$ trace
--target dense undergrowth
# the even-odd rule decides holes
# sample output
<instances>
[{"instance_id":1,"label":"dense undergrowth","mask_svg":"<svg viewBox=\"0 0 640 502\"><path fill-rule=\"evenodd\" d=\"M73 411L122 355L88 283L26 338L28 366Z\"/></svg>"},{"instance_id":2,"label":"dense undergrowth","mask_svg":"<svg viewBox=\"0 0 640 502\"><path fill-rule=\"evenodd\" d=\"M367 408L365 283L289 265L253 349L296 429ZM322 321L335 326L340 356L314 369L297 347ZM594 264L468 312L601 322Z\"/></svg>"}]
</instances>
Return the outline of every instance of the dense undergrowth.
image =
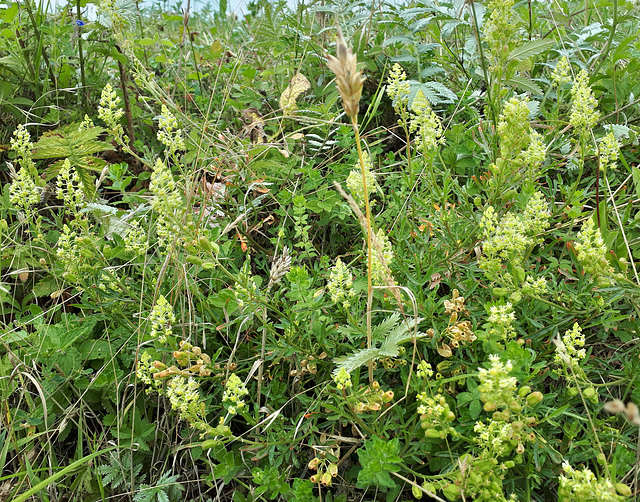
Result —
<instances>
[{"instance_id":1,"label":"dense undergrowth","mask_svg":"<svg viewBox=\"0 0 640 502\"><path fill-rule=\"evenodd\" d=\"M219 12L142 9L133 2L104 0L95 20L85 18L86 1L48 14L30 2L3 2L0 14L1 257L0 312L0 500L85 501L263 500L614 501L638 500L640 401L639 305L640 225L638 5L633 1L416 1L401 5L375 1L319 2L289 10L284 3L257 2L242 19Z\"/></svg>"}]
</instances>

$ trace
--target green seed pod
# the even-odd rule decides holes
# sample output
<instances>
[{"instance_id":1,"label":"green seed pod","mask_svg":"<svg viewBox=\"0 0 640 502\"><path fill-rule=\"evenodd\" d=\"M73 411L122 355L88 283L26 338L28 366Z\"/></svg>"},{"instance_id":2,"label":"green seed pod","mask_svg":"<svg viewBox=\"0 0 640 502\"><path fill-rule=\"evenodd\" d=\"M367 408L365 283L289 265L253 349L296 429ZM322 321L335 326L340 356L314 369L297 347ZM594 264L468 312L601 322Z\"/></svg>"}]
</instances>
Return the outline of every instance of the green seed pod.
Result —
<instances>
[{"instance_id":1,"label":"green seed pod","mask_svg":"<svg viewBox=\"0 0 640 502\"><path fill-rule=\"evenodd\" d=\"M527 396L527 404L532 407L538 404L543 401L543 396L541 392L537 391L532 393Z\"/></svg>"},{"instance_id":2,"label":"green seed pod","mask_svg":"<svg viewBox=\"0 0 640 502\"><path fill-rule=\"evenodd\" d=\"M419 500L423 498L423 493L419 486L415 485L412 485L412 493L414 497L415 498Z\"/></svg>"},{"instance_id":3,"label":"green seed pod","mask_svg":"<svg viewBox=\"0 0 640 502\"><path fill-rule=\"evenodd\" d=\"M198 265L202 265L203 261L200 257L193 255L189 255L186 257L186 261L193 264Z\"/></svg>"},{"instance_id":4,"label":"green seed pod","mask_svg":"<svg viewBox=\"0 0 640 502\"><path fill-rule=\"evenodd\" d=\"M518 392L519 397L523 398L530 393L531 393L531 389L532 390L530 386L526 385L526 386L521 387Z\"/></svg>"}]
</instances>

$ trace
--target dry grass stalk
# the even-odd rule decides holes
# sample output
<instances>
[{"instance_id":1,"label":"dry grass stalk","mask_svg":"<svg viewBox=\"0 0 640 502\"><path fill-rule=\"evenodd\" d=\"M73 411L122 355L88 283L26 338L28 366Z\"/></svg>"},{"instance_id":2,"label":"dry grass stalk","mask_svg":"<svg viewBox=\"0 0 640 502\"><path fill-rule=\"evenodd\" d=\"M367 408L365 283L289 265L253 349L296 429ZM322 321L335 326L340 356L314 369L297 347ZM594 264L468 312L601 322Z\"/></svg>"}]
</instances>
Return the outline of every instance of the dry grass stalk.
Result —
<instances>
[{"instance_id":1,"label":"dry grass stalk","mask_svg":"<svg viewBox=\"0 0 640 502\"><path fill-rule=\"evenodd\" d=\"M337 32L336 51L337 57L331 55L327 55L328 60L327 65L332 72L336 75L336 82L338 89L343 101L343 107L348 117L353 118L357 116L359 108L359 103L362 92L364 78L361 72L357 70L357 57L347 45L340 28L339 27Z\"/></svg>"}]
</instances>

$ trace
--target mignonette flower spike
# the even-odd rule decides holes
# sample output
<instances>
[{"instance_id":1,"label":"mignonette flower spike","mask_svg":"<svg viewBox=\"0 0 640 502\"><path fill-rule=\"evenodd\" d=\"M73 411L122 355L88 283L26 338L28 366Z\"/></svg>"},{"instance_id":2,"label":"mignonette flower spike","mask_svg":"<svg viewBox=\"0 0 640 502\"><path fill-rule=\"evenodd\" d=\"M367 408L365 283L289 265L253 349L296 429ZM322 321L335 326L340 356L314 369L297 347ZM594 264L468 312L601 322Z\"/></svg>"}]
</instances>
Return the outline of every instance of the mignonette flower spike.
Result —
<instances>
[{"instance_id":1,"label":"mignonette flower spike","mask_svg":"<svg viewBox=\"0 0 640 502\"><path fill-rule=\"evenodd\" d=\"M347 45L340 28L338 28L336 46L336 50L337 58L331 55L327 55L327 65L332 72L336 75L336 82L338 89L343 101L343 107L348 117L353 118L357 116L359 108L359 102L362 92L363 83L365 79L357 68L357 58Z\"/></svg>"}]
</instances>

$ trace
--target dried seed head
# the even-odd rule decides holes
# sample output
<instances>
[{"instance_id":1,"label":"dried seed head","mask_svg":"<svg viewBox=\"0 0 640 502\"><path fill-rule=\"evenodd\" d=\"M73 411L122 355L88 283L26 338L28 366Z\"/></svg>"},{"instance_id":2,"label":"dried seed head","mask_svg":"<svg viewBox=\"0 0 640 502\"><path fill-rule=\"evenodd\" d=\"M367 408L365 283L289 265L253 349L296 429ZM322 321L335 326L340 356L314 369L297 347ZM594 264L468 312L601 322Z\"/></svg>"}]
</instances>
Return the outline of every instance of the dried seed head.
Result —
<instances>
[{"instance_id":1,"label":"dried seed head","mask_svg":"<svg viewBox=\"0 0 640 502\"><path fill-rule=\"evenodd\" d=\"M332 72L336 75L336 82L338 89L343 101L343 107L348 117L353 118L357 116L364 78L359 70L357 70L357 58L347 45L340 28L338 28L336 46L336 50L337 58L331 55L327 55L328 60L327 65Z\"/></svg>"},{"instance_id":2,"label":"dried seed head","mask_svg":"<svg viewBox=\"0 0 640 502\"><path fill-rule=\"evenodd\" d=\"M287 274L291 267L291 257L287 246L285 246L282 251L282 255L278 258L274 260L270 272L270 279L268 284L267 289L271 289L275 285Z\"/></svg>"}]
</instances>

